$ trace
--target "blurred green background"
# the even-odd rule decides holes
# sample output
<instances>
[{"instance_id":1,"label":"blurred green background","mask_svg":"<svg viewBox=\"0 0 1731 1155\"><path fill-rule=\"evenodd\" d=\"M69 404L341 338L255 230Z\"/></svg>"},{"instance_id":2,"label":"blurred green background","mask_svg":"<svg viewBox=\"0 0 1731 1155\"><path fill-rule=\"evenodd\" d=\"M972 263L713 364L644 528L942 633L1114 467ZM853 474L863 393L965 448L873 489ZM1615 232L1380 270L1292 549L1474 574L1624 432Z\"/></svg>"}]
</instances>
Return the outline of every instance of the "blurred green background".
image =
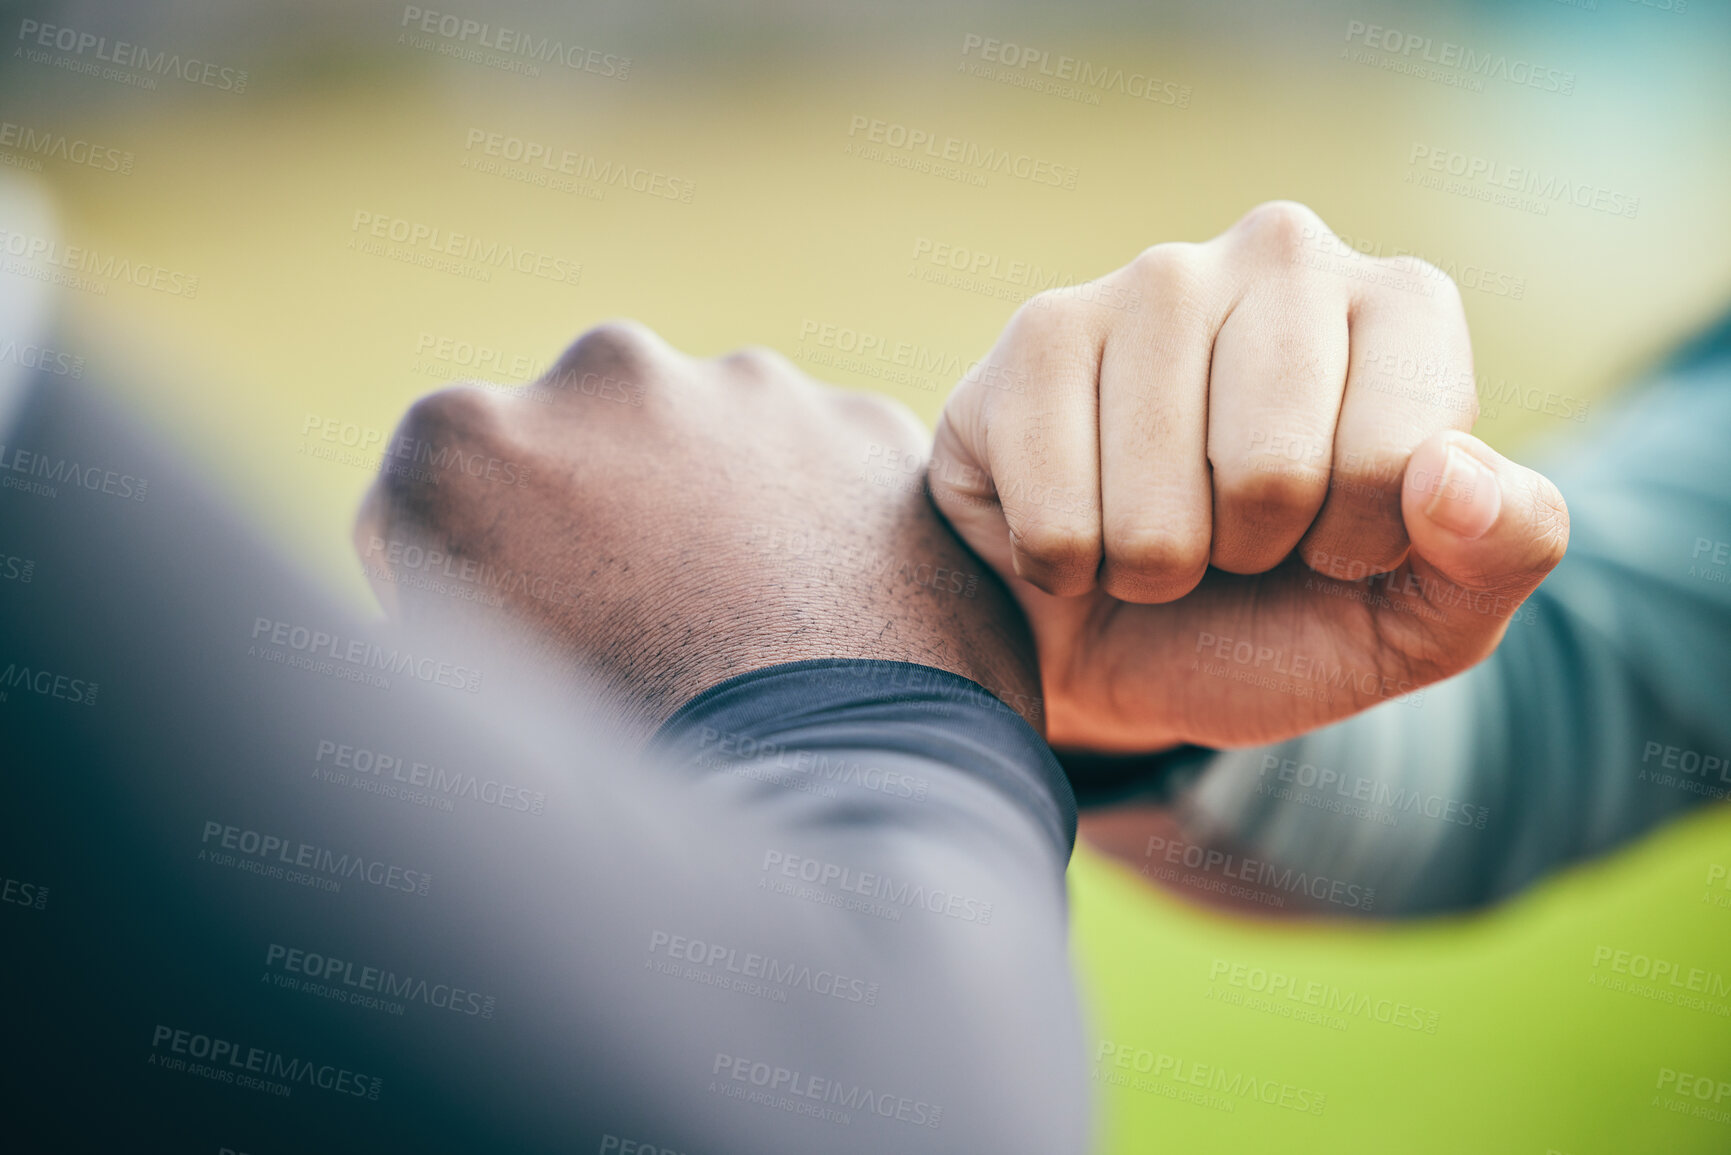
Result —
<instances>
[{"instance_id":1,"label":"blurred green background","mask_svg":"<svg viewBox=\"0 0 1731 1155\"><path fill-rule=\"evenodd\" d=\"M549 64L532 76L440 53L441 36L405 40L404 5L22 5L8 15L125 33L248 71L244 92L166 79L152 90L8 53L0 117L131 152L130 173L101 171L0 146L9 179L40 182L54 199L64 239L198 278L195 297L121 283L63 293L65 345L89 366L68 388L112 387L171 435L311 572L370 608L347 533L379 442L409 401L450 377L520 384L586 326L615 315L640 318L695 355L756 343L779 349L818 377L899 397L930 422L953 381L918 367L981 357L1029 286L1012 265L1067 282L1099 275L1163 239L1206 239L1267 198L1303 200L1360 249L1421 254L1463 281L1486 405L1478 433L1516 455L1609 422L1603 400L1731 298L1730 17L1708 3L1524 0L1503 4L877 5L506 7L464 14L631 60L626 78ZM1731 1151L1731 1095L1707 1118L1659 1083L1665 1070L1731 1083L1731 815L1719 808L1479 917L1385 926L1259 921L1196 910L1083 844L1071 869L1076 954L1097 1039L1163 1065L1123 1085L1100 1064L1101 1150L1618 1153ZM1543 214L1416 184L1419 147L1487 158L1639 199L1633 218L1554 201ZM582 264L575 286L475 263L456 274L364 251L356 214L400 219ZM960 181L858 155L860 116L1027 155L1075 171L1073 189L977 170ZM488 132L650 174L689 200L582 179L542 186L484 166ZM1568 76L1567 91L1468 74L1364 43L1373 24ZM988 38L1158 81L1156 100L1100 86L1056 93L1029 86L1040 70L980 60ZM1711 974L1699 1006L1605 986L1607 951L1627 951ZM1172 1074L1196 1063L1325 1096L1320 1114L1242 1098L1198 1103ZM1247 1003L1233 973L1329 987L1349 1008L1318 1022L1288 1015L1298 1002ZM912 350L913 368L839 354L850 332ZM352 461L311 455L331 427L363 440ZM1515 400L1549 394L1590 404L1584 423ZM932 259L943 245L992 270L962 279ZM1378 1007L1416 1007L1434 1031L1379 1021Z\"/></svg>"}]
</instances>

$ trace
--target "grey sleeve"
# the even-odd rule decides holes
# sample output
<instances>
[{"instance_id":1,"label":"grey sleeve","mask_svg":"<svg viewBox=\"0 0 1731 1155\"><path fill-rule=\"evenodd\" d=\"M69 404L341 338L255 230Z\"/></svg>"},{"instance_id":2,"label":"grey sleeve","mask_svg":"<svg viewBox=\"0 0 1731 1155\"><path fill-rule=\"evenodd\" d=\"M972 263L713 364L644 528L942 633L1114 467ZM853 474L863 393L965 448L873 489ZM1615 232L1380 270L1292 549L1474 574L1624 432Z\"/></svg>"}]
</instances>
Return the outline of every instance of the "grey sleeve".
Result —
<instances>
[{"instance_id":1,"label":"grey sleeve","mask_svg":"<svg viewBox=\"0 0 1731 1155\"><path fill-rule=\"evenodd\" d=\"M1082 1151L1089 1121L1081 1032L1068 966L1063 878L1075 818L1064 779L1036 734L977 686L939 671L874 663L811 663L759 672L704 694L667 727L653 756L612 745L565 692L467 636L399 636L351 618L255 540L164 450L74 387L36 391L0 453L0 980L15 997L0 1036L0 1097L10 1134L44 1135L53 1149L541 1151L700 1155L719 1152Z\"/></svg>"},{"instance_id":2,"label":"grey sleeve","mask_svg":"<svg viewBox=\"0 0 1731 1155\"><path fill-rule=\"evenodd\" d=\"M1538 466L1559 483L1572 515L1568 556L1517 614L1497 652L1478 667L1424 692L1418 704L1391 703L1292 742L1215 756L1178 802L1182 822L1199 842L1230 847L1268 872L1294 869L1323 882L1313 894L1323 901L1337 880L1374 893L1373 913L1423 913L1493 902L1574 861L1605 853L1731 787L1731 453L1731 363L1722 354L1679 367L1593 418L1594 432ZM1365 906L1334 902L1340 913L1363 913Z\"/></svg>"}]
</instances>

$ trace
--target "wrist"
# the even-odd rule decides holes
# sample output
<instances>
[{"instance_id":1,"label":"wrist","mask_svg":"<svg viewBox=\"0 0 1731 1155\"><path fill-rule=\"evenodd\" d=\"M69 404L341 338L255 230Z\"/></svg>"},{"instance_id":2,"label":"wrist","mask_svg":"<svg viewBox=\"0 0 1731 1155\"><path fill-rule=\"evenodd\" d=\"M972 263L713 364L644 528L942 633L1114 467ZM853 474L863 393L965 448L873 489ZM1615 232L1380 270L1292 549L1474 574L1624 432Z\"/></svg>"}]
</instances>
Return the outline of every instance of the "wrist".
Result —
<instances>
[{"instance_id":1,"label":"wrist","mask_svg":"<svg viewBox=\"0 0 1731 1155\"><path fill-rule=\"evenodd\" d=\"M717 625L707 645L686 643L692 632L681 621L681 645L668 648L667 678L650 713L659 722L677 705L706 688L742 674L780 664L828 659L909 664L940 670L980 685L1043 734L1045 713L1034 641L1021 611L1002 582L940 521L923 492L904 494L879 522L859 521L831 540L808 541L757 527L739 540L718 544L716 556L726 556L714 575L763 575L763 582L710 582L708 621Z\"/></svg>"},{"instance_id":2,"label":"wrist","mask_svg":"<svg viewBox=\"0 0 1731 1155\"><path fill-rule=\"evenodd\" d=\"M1168 699L1145 677L1131 675L1101 660L1100 655L1075 647L1075 654L1047 661L1048 650L1041 649L1042 692L1046 711L1046 738L1056 748L1105 755L1150 755L1178 747L1190 740L1187 734L1171 720L1174 714Z\"/></svg>"}]
</instances>

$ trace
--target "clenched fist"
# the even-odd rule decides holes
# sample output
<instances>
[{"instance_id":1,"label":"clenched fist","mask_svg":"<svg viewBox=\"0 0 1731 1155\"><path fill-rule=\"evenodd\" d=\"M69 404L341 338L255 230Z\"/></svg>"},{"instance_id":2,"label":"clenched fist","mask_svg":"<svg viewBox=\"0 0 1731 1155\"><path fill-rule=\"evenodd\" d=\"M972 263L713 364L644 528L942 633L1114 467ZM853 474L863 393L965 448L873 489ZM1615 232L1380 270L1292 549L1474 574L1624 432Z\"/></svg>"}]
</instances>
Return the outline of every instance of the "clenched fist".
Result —
<instances>
[{"instance_id":1,"label":"clenched fist","mask_svg":"<svg viewBox=\"0 0 1731 1155\"><path fill-rule=\"evenodd\" d=\"M1417 690L1472 666L1496 647L1513 612L1563 556L1569 530L1565 504L1549 480L1504 458L1468 433L1477 412L1470 340L1457 290L1444 274L1418 261L1367 259L1340 242L1308 208L1278 201L1256 208L1225 234L1203 244L1159 244L1095 284L1045 293L1020 308L983 365L953 391L940 422L928 478L935 502L965 540L1007 580L1034 628L1053 744L1105 751L1153 750L1184 741L1227 748L1277 741Z\"/></svg>"},{"instance_id":2,"label":"clenched fist","mask_svg":"<svg viewBox=\"0 0 1731 1155\"><path fill-rule=\"evenodd\" d=\"M387 463L357 519L356 546L383 603L404 616L494 604L554 662L590 673L629 727L646 732L697 692L736 674L786 661L822 658L885 659L938 667L979 681L1038 724L1036 686L1024 626L998 580L978 567L921 493L862 483L859 462L884 449L923 461L926 433L912 413L881 398L842 392L815 382L780 356L753 348L711 361L684 356L640 324L613 323L587 332L527 393L503 396L471 387L450 388L423 398L402 418Z\"/></svg>"}]
</instances>

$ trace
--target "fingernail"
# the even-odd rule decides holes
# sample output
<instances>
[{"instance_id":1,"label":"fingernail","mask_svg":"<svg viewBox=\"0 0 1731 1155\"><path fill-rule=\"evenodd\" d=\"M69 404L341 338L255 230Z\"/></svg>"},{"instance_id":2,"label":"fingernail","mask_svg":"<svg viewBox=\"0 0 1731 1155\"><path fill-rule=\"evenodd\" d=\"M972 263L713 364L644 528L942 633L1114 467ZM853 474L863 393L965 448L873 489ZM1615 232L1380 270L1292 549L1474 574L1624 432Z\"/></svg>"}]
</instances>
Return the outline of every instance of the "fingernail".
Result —
<instances>
[{"instance_id":1,"label":"fingernail","mask_svg":"<svg viewBox=\"0 0 1731 1155\"><path fill-rule=\"evenodd\" d=\"M1501 496L1496 477L1488 467L1458 447L1450 445L1447 450L1445 467L1435 493L1425 512L1431 520L1467 540L1474 540L1484 535L1494 524L1500 512Z\"/></svg>"}]
</instances>

